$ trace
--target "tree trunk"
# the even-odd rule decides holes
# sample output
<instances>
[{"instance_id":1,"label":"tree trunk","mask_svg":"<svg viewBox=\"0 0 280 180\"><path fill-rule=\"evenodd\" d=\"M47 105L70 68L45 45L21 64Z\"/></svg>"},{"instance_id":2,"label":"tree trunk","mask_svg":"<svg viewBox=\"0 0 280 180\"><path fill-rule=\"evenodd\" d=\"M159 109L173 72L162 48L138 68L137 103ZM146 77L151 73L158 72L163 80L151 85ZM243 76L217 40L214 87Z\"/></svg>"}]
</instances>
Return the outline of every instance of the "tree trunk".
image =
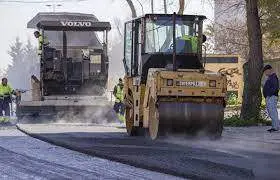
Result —
<instances>
[{"instance_id":1,"label":"tree trunk","mask_svg":"<svg viewBox=\"0 0 280 180\"><path fill-rule=\"evenodd\" d=\"M151 0L151 13L154 14L154 2L155 1Z\"/></svg>"},{"instance_id":2,"label":"tree trunk","mask_svg":"<svg viewBox=\"0 0 280 180\"><path fill-rule=\"evenodd\" d=\"M166 1L168 0L163 0L164 6L164 13L167 14L167 2Z\"/></svg>"},{"instance_id":3,"label":"tree trunk","mask_svg":"<svg viewBox=\"0 0 280 180\"><path fill-rule=\"evenodd\" d=\"M137 15L135 7L132 1L133 0L126 0L131 10L132 15L132 19L133 18L137 17Z\"/></svg>"},{"instance_id":4,"label":"tree trunk","mask_svg":"<svg viewBox=\"0 0 280 180\"><path fill-rule=\"evenodd\" d=\"M248 67L244 66L246 71L244 72L245 77L243 99L240 118L244 120L248 120L253 118L257 118L259 117L261 101L261 83L263 63L262 43L262 39L260 23L260 19L258 13L258 0L246 0L247 23L249 43Z\"/></svg>"},{"instance_id":5,"label":"tree trunk","mask_svg":"<svg viewBox=\"0 0 280 180\"><path fill-rule=\"evenodd\" d=\"M183 14L184 10L185 6L184 8L185 4L185 0L179 0L179 9L178 14Z\"/></svg>"}]
</instances>

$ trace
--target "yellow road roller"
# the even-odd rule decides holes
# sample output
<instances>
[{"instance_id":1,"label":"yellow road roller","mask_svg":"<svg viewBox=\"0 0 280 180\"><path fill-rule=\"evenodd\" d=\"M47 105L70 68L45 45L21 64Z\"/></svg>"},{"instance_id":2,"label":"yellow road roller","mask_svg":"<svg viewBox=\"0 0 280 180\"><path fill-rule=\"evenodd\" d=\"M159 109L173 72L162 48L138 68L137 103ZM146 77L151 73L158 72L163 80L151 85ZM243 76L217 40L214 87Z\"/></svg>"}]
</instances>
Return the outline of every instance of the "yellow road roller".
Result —
<instances>
[{"instance_id":1,"label":"yellow road roller","mask_svg":"<svg viewBox=\"0 0 280 180\"><path fill-rule=\"evenodd\" d=\"M202 33L203 22L207 17L198 15L179 15L175 14L147 14L141 17L129 21L125 23L124 43L124 57L123 61L125 70L124 89L125 116L127 133L131 136L141 135L144 130L153 140L162 135L181 133L193 135L202 132L212 137L217 138L221 136L223 128L223 122L227 88L226 76L219 73L205 70L204 67L205 57L203 49L206 38Z\"/></svg>"}]
</instances>

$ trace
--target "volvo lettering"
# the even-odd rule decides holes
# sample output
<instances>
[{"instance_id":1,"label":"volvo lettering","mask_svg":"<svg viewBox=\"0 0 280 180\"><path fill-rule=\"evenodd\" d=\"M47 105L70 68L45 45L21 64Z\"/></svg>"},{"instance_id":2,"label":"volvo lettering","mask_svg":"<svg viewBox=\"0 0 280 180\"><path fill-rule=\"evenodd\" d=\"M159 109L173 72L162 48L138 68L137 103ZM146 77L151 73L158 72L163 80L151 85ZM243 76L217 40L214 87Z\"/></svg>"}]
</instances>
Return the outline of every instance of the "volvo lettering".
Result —
<instances>
[{"instance_id":1,"label":"volvo lettering","mask_svg":"<svg viewBox=\"0 0 280 180\"><path fill-rule=\"evenodd\" d=\"M66 21L67 22L61 21L61 24L64 26L69 26L74 27L72 26L77 27L90 27L91 26L91 22L80 22Z\"/></svg>"}]
</instances>

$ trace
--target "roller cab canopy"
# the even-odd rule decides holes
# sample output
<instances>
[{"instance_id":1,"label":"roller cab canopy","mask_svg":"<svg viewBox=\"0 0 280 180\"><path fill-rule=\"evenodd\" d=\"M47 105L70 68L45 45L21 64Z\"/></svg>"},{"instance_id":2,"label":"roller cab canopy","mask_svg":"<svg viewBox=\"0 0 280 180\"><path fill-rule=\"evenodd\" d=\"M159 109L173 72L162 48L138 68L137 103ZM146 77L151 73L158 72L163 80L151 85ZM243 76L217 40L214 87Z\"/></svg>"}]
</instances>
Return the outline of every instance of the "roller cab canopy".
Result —
<instances>
[{"instance_id":1,"label":"roller cab canopy","mask_svg":"<svg viewBox=\"0 0 280 180\"><path fill-rule=\"evenodd\" d=\"M170 19L171 21L167 21L166 24L168 24L172 25L172 19L173 14L145 14L145 15L135 18L129 21L126 22L131 22L142 18L147 19L153 20L157 20L159 18L166 19ZM201 15L184 15L176 14L176 18L180 20L191 21L202 21L208 18L205 17L207 16ZM179 23L181 22L177 22L177 24Z\"/></svg>"},{"instance_id":2,"label":"roller cab canopy","mask_svg":"<svg viewBox=\"0 0 280 180\"><path fill-rule=\"evenodd\" d=\"M98 20L94 15L90 14L72 13L63 12L59 12L57 13L54 12L50 13L39 13L32 19L28 22L27 27L27 28L38 29L48 30L61 31L99 31L110 30L111 26L109 22L104 22L98 21Z\"/></svg>"}]
</instances>

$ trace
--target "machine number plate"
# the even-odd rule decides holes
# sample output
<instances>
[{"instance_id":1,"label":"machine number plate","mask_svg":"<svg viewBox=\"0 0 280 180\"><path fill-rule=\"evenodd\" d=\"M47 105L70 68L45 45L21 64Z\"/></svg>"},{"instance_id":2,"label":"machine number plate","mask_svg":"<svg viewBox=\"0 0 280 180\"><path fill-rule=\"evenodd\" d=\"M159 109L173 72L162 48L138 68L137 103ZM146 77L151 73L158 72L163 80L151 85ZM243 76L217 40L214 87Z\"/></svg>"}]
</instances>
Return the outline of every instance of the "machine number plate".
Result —
<instances>
[{"instance_id":1,"label":"machine number plate","mask_svg":"<svg viewBox=\"0 0 280 180\"><path fill-rule=\"evenodd\" d=\"M177 81L176 84L178 86L194 87L205 87L207 85L206 82L202 81Z\"/></svg>"}]
</instances>

